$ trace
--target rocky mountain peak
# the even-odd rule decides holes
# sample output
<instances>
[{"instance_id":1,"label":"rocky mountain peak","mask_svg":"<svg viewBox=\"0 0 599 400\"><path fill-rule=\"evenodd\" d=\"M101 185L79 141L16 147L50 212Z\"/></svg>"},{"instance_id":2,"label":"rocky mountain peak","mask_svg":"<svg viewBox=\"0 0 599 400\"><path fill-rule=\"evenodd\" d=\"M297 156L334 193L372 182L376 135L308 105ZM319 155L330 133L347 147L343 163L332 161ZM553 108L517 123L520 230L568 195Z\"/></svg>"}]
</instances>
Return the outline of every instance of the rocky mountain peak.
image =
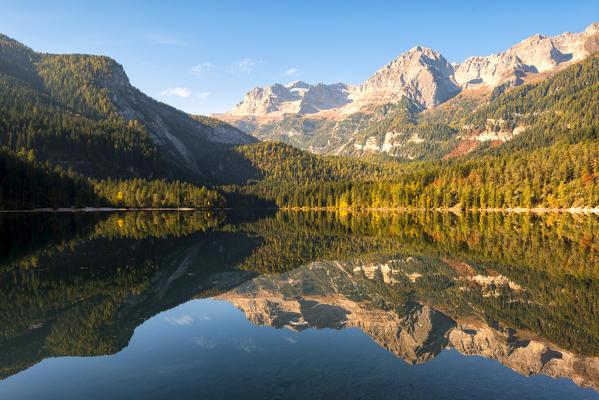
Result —
<instances>
[{"instance_id":1,"label":"rocky mountain peak","mask_svg":"<svg viewBox=\"0 0 599 400\"><path fill-rule=\"evenodd\" d=\"M311 85L300 80L297 80L285 85L285 87L291 90L296 89L309 89Z\"/></svg>"},{"instance_id":2,"label":"rocky mountain peak","mask_svg":"<svg viewBox=\"0 0 599 400\"><path fill-rule=\"evenodd\" d=\"M355 90L353 109L359 109L369 105L374 105L397 102L404 96L427 108L433 107L452 97L459 92L459 88L453 80L454 67L438 52L426 47L416 46L403 54L377 71L373 76Z\"/></svg>"},{"instance_id":3,"label":"rocky mountain peak","mask_svg":"<svg viewBox=\"0 0 599 400\"><path fill-rule=\"evenodd\" d=\"M386 65L377 72L377 74L382 71L394 69L394 70L398 71L420 65L427 65L437 67L445 67L448 65L452 69L451 65L447 61L440 53L435 50L429 48L418 46L416 46L396 58L396 59Z\"/></svg>"},{"instance_id":4,"label":"rocky mountain peak","mask_svg":"<svg viewBox=\"0 0 599 400\"><path fill-rule=\"evenodd\" d=\"M560 63L568 61L572 59L572 55L563 53L556 47L556 43L550 38L546 36L537 34L524 40L523 41L507 50L505 54L517 57L524 65L528 66L531 71L538 72L543 72L554 68Z\"/></svg>"},{"instance_id":5,"label":"rocky mountain peak","mask_svg":"<svg viewBox=\"0 0 599 400\"><path fill-rule=\"evenodd\" d=\"M316 114L325 110L337 109L338 115L346 115L369 109L382 104L395 103L405 97L425 108L432 108L451 98L464 89L476 89L480 87L492 87L504 83L515 85L521 84L525 75L553 70L565 63L577 61L599 49L599 23L593 23L582 33L564 33L555 37L539 34L531 36L503 52L486 56L475 56L468 58L461 64L448 62L438 51L422 46L415 46L381 68L365 82L358 86L351 86L341 83L329 85L321 84L312 85L298 80L285 85L278 84L268 87L257 87L248 92L244 100L231 111L220 116L226 119L238 117L280 117L286 113L305 114Z\"/></svg>"},{"instance_id":6,"label":"rocky mountain peak","mask_svg":"<svg viewBox=\"0 0 599 400\"><path fill-rule=\"evenodd\" d=\"M245 99L226 115L253 116L280 116L287 113L300 114L312 114L320 111L343 106L348 103L348 86L342 83L330 84L319 83L314 85L298 80L285 85L279 84L268 86L255 87L246 94Z\"/></svg>"},{"instance_id":7,"label":"rocky mountain peak","mask_svg":"<svg viewBox=\"0 0 599 400\"><path fill-rule=\"evenodd\" d=\"M494 86L506 82L517 85L523 82L521 78L530 73L536 73L550 71L565 63L579 61L593 52L595 42L593 40L599 31L599 23L594 23L580 33L574 33L566 32L554 37L538 34L532 36L511 47L505 51L485 57L474 56L467 59L455 70L455 79L462 88L474 88L482 86Z\"/></svg>"},{"instance_id":8,"label":"rocky mountain peak","mask_svg":"<svg viewBox=\"0 0 599 400\"><path fill-rule=\"evenodd\" d=\"M597 23L593 23L586 28L585 30L585 34L590 35L594 35L599 33L599 22L595 22Z\"/></svg>"}]
</instances>

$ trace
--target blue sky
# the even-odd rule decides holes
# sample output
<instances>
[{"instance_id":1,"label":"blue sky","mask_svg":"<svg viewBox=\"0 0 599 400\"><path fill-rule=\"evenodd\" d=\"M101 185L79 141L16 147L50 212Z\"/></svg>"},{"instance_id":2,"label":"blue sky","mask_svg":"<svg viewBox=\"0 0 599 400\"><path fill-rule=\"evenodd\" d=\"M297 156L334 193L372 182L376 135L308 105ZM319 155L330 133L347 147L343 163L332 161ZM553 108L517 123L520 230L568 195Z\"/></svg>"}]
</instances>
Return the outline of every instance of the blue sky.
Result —
<instances>
[{"instance_id":1,"label":"blue sky","mask_svg":"<svg viewBox=\"0 0 599 400\"><path fill-rule=\"evenodd\" d=\"M206 114L225 111L243 99L244 94L254 86L288 82L299 79L312 83L318 82L359 84L385 64L416 45L435 48L451 62L459 62L471 55L486 55L501 51L535 33L555 35L565 31L578 32L599 19L599 1L504 1L500 2L418 1L276 1L212 1L208 2L158 1L7 1L0 0L0 32L18 40L38 51L60 53L86 53L108 55L123 64L132 84L153 97L191 113Z\"/></svg>"}]
</instances>

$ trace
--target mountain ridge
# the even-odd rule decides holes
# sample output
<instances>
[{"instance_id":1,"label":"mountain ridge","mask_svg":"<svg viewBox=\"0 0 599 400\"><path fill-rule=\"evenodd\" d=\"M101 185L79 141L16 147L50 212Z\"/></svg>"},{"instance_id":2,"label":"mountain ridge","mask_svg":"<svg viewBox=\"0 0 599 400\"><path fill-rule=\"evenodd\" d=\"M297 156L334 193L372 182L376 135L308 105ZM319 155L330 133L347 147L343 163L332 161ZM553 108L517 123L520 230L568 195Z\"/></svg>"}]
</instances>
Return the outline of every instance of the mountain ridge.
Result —
<instances>
[{"instance_id":1,"label":"mountain ridge","mask_svg":"<svg viewBox=\"0 0 599 400\"><path fill-rule=\"evenodd\" d=\"M361 155L371 153L386 153L408 159L413 157L397 149L396 136L403 133L389 131L390 136L379 143L358 142L354 141L389 115L389 106L407 100L416 110L416 114L421 111L434 112L440 107L452 103L460 107L466 103L454 99L466 99L470 110L487 100L497 88L504 90L545 79L573 64L581 61L599 49L599 22L588 26L585 31L577 33L566 32L556 36L534 35L514 45L505 51L487 56L472 56L459 63L450 63L437 51L419 46L415 46L378 70L361 85L353 86L341 83L346 92L340 92L334 103L326 103L326 96L321 96L319 107L300 107L298 101L288 102L273 91L268 86L252 89L243 101L231 111L212 115L237 126L261 140L280 140L317 154L331 154ZM498 139L510 139L509 135ZM302 82L307 87L313 86Z\"/></svg>"},{"instance_id":2,"label":"mountain ridge","mask_svg":"<svg viewBox=\"0 0 599 400\"><path fill-rule=\"evenodd\" d=\"M40 53L3 34L0 38L0 74L4 79L5 91L14 91L17 96L27 89L33 95L13 102L13 108L26 109L30 108L36 115L41 113L42 118L52 118L56 115L75 121L87 119L90 125L115 125L142 132L142 136L151 139L161 155L180 176L192 177L196 180L210 176L210 166L206 166L201 158L215 146L229 146L253 143L257 140L238 129L223 122L213 123L211 118L198 119L148 96L132 85L122 65L109 57L83 54L56 54ZM69 161L66 154L61 161L64 167L78 170L78 164ZM60 127L50 127L46 125L47 135L53 136ZM32 96L36 97L39 104L31 108ZM78 171L88 174L88 169ZM52 107L51 112L46 105Z\"/></svg>"},{"instance_id":3,"label":"mountain ridge","mask_svg":"<svg viewBox=\"0 0 599 400\"><path fill-rule=\"evenodd\" d=\"M420 46L413 47L379 69L363 83L357 86L352 86L344 83L311 85L301 81L296 81L286 85L278 83L268 86L255 87L246 94L246 98L230 111L212 115L224 118L243 115L257 117L273 113L274 118L285 112L285 98L277 98L274 88L287 87L299 82L306 87L343 85L348 91L347 95L348 103L359 103L339 112L346 113L356 112L371 104L381 104L398 101L405 95L426 108L433 108L463 90L485 86L493 87L506 82L516 85L522 84L521 77L529 73L541 73L556 68L559 64L579 61L599 49L599 23L593 23L580 33L565 32L553 37L537 34L523 40L504 51L486 56L472 56L459 63L450 63L436 50ZM438 78L445 79L436 83L446 85L440 93L433 89L432 93L424 93L418 86L430 90L416 74L427 71L427 66L429 72L436 73ZM260 94L268 95L268 100L281 104L282 108L255 107L255 112L243 105L249 98L253 102L262 101ZM375 90L381 90L385 95L385 99L360 99L372 93L372 97L380 97ZM406 77L407 74L416 75L412 85ZM342 107L329 105L326 109ZM385 83L392 87L384 87ZM434 95L440 95L437 100ZM311 114L316 112L305 112Z\"/></svg>"}]
</instances>

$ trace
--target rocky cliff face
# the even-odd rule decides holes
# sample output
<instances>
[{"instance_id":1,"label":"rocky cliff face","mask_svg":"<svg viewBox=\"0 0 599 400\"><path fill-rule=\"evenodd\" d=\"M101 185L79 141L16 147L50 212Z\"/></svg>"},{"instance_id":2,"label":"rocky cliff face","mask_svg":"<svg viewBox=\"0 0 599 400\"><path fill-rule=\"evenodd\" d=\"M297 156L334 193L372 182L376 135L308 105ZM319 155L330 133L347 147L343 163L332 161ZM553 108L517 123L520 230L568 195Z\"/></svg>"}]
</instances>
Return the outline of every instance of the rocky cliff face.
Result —
<instances>
[{"instance_id":1,"label":"rocky cliff face","mask_svg":"<svg viewBox=\"0 0 599 400\"><path fill-rule=\"evenodd\" d=\"M579 61L593 52L599 39L599 23L594 23L583 32L574 34L567 32L554 37L550 37L538 34L528 38L510 48L506 51L484 57L477 56L466 59L461 65L457 66L455 73L455 80L463 88L470 88L484 86L494 86L506 82L515 85L522 83L522 77L532 73L540 73L550 71L566 63Z\"/></svg>"},{"instance_id":2,"label":"rocky cliff face","mask_svg":"<svg viewBox=\"0 0 599 400\"><path fill-rule=\"evenodd\" d=\"M441 55L434 50L417 46L397 58L383 67L364 83L358 86L350 86L343 83L310 85L301 81L293 82L287 85L276 84L269 87L256 87L249 91L242 102L226 113L218 116L226 120L241 117L266 117L276 118L288 114L316 114L329 110L334 110L340 114L349 114L381 104L394 103L405 97L426 108L434 107L454 96L460 91L453 78L454 72L453 66Z\"/></svg>"},{"instance_id":3,"label":"rocky cliff face","mask_svg":"<svg viewBox=\"0 0 599 400\"><path fill-rule=\"evenodd\" d=\"M436 106L457 94L460 90L453 80L454 68L444 57L434 50L417 46L397 58L377 71L374 75L361 85L353 89L351 95L352 103L344 112L355 112L372 105L378 105L388 103L395 103L405 97L426 108L431 108Z\"/></svg>"},{"instance_id":4,"label":"rocky cliff face","mask_svg":"<svg viewBox=\"0 0 599 400\"><path fill-rule=\"evenodd\" d=\"M311 114L345 105L350 101L348 97L348 86L342 83L328 85L322 84L310 85L301 81L296 81L287 85L275 84L269 87L256 87L246 94L245 99L227 114L233 116L262 116L266 115L279 116L286 114Z\"/></svg>"},{"instance_id":5,"label":"rocky cliff face","mask_svg":"<svg viewBox=\"0 0 599 400\"><path fill-rule=\"evenodd\" d=\"M230 302L246 314L247 319L256 325L300 331L308 328L323 329L343 329L347 327L358 327L381 346L412 365L432 360L444 349L455 349L464 355L476 355L493 359L525 376L541 374L556 378L568 378L581 386L599 389L599 358L580 356L534 337L499 325L492 327L480 319L466 318L464 323L452 318L430 305L415 304L405 315L399 315L394 311L380 308L377 304L385 304L376 293L368 292L368 287L361 282L359 276L371 279L377 274L381 274L385 282L392 283L396 272L386 264L367 263L356 260L342 264L321 262L314 263L275 277L261 276L217 297ZM409 279L418 279L420 274L412 274ZM407 258L403 264L411 262Z\"/></svg>"},{"instance_id":6,"label":"rocky cliff face","mask_svg":"<svg viewBox=\"0 0 599 400\"><path fill-rule=\"evenodd\" d=\"M541 374L555 378L568 378L578 385L584 387L591 387L599 391L599 357L583 357L538 340L522 338L514 330L503 328L495 329L485 325L460 324L454 329L448 332L448 348L453 348L466 355L477 355L496 360L517 372L526 376Z\"/></svg>"}]
</instances>

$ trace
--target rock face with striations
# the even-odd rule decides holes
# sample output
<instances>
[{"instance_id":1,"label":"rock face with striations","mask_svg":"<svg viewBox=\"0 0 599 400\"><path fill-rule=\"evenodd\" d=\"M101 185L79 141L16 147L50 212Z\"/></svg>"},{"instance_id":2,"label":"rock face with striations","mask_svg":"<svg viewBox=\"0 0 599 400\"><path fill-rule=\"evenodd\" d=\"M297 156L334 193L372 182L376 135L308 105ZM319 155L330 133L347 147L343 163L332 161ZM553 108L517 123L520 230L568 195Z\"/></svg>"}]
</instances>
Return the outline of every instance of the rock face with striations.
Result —
<instances>
[{"instance_id":1,"label":"rock face with striations","mask_svg":"<svg viewBox=\"0 0 599 400\"><path fill-rule=\"evenodd\" d=\"M228 115L248 116L279 115L286 113L296 113L309 114L342 106L348 103L348 86L342 83L327 85L321 83L316 85L310 85L301 81L296 81L287 85L277 84L270 86L256 87L246 94L245 99L231 110Z\"/></svg>"},{"instance_id":2,"label":"rock face with striations","mask_svg":"<svg viewBox=\"0 0 599 400\"><path fill-rule=\"evenodd\" d=\"M436 106L456 95L461 90L453 80L454 68L444 57L434 50L417 46L400 56L377 71L374 75L361 85L353 89L351 94L352 104L347 109L354 112L371 105L375 105L398 102L404 96L426 108L431 108Z\"/></svg>"},{"instance_id":3,"label":"rock face with striations","mask_svg":"<svg viewBox=\"0 0 599 400\"><path fill-rule=\"evenodd\" d=\"M434 50L417 46L397 58L383 67L364 83L358 86L350 86L343 83L310 85L301 81L293 82L287 85L277 84L267 87L255 87L246 94L244 100L227 113L219 115L225 119L245 116L260 117L266 116L279 117L286 113L301 114L313 114L334 109L341 114L350 114L375 105L398 102L404 96L427 108L434 107L456 95L460 90L453 78L454 68L444 57Z\"/></svg>"},{"instance_id":4,"label":"rock face with striations","mask_svg":"<svg viewBox=\"0 0 599 400\"><path fill-rule=\"evenodd\" d=\"M583 32L574 34L569 32L553 37L538 34L526 39L503 52L485 57L478 56L467 58L461 65L457 66L455 73L455 80L463 88L468 88L484 86L494 86L506 82L513 84L522 84L522 77L530 73L539 73L553 70L561 65L572 61L576 62L581 60L596 50L599 37L599 23L594 23Z\"/></svg>"}]
</instances>

